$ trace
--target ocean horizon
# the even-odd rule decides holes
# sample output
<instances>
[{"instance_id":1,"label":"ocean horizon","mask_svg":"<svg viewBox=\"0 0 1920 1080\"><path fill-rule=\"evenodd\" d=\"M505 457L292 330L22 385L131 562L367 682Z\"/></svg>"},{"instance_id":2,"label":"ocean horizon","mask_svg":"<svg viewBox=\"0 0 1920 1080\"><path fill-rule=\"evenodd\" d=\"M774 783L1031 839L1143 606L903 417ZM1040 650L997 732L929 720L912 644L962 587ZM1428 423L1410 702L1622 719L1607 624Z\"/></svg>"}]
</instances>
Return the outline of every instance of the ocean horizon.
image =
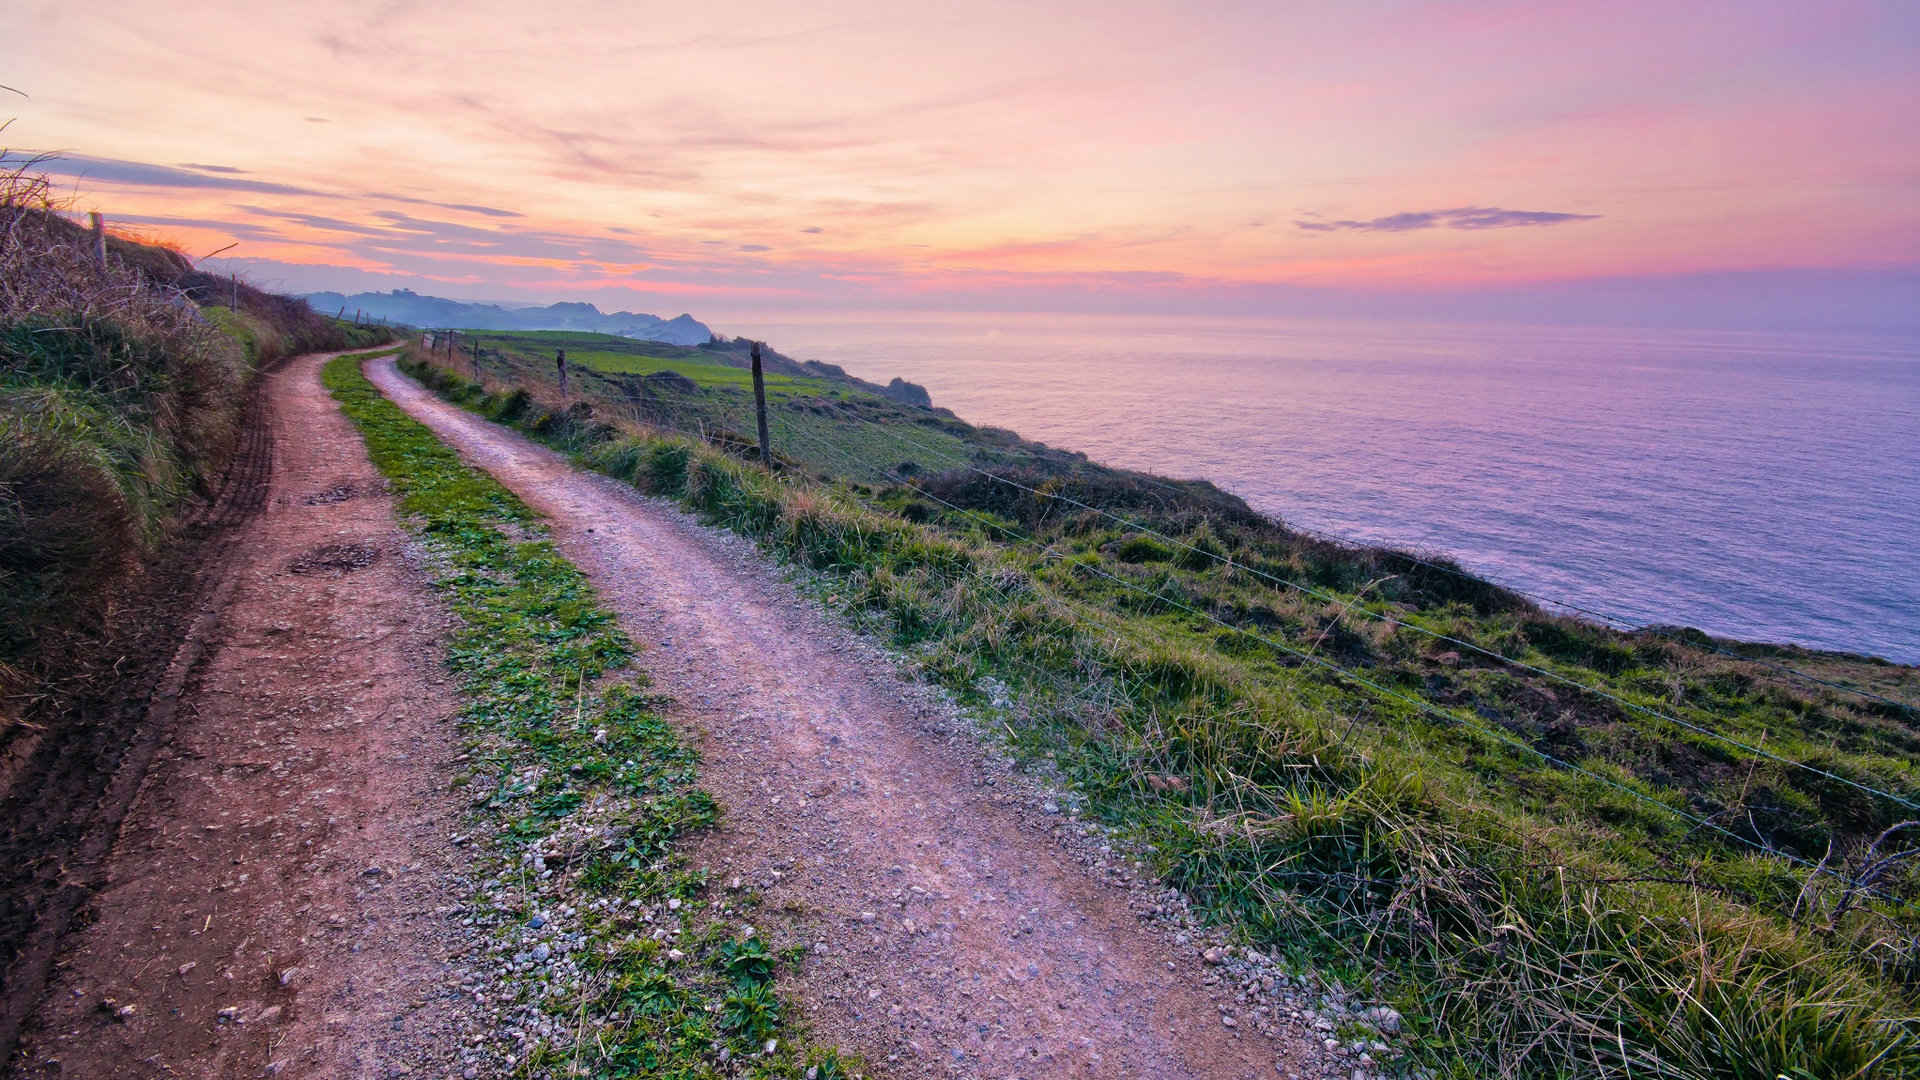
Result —
<instances>
[{"instance_id":1,"label":"ocean horizon","mask_svg":"<svg viewBox=\"0 0 1920 1080\"><path fill-rule=\"evenodd\" d=\"M793 358L834 363L867 380L909 379L971 423L1000 426L1115 466L1213 482L1290 525L1340 538L1445 556L1503 585L1627 625L1686 625L1722 636L1920 661L1920 579L1911 570L1920 501L1920 336L1391 323L1345 320L910 312L709 315L716 332L762 339Z\"/></svg>"}]
</instances>

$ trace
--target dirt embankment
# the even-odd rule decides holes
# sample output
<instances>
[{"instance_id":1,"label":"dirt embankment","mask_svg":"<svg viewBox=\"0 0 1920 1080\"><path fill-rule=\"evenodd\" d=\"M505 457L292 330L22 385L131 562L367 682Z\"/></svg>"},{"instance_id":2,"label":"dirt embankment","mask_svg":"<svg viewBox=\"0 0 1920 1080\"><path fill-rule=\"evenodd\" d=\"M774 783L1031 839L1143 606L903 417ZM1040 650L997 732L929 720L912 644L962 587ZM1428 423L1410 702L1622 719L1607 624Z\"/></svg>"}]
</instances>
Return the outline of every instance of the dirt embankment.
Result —
<instances>
[{"instance_id":1,"label":"dirt embankment","mask_svg":"<svg viewBox=\"0 0 1920 1080\"><path fill-rule=\"evenodd\" d=\"M178 700L149 734L160 743L77 930L72 933L13 1064L16 1076L373 1077L425 1066L456 1076L464 1020L446 964L461 945L455 907L466 894L460 851L448 842L462 816L446 788L459 747L437 641L443 618L357 435L316 382L321 357L306 357L268 377L272 468L260 514L240 530L193 648L175 666Z\"/></svg>"},{"instance_id":2,"label":"dirt embankment","mask_svg":"<svg viewBox=\"0 0 1920 1080\"><path fill-rule=\"evenodd\" d=\"M262 510L274 462L267 395L254 393L247 406L245 434L214 496L186 520L173 542L136 585L117 598L113 632L65 657L65 671L46 685L46 697L28 714L28 723L7 731L0 757L0 991L0 1060L12 1050L29 1012L44 987L62 934L103 878L105 857L178 707L181 689L202 662L214 619L231 587L226 571L245 524Z\"/></svg>"}]
</instances>

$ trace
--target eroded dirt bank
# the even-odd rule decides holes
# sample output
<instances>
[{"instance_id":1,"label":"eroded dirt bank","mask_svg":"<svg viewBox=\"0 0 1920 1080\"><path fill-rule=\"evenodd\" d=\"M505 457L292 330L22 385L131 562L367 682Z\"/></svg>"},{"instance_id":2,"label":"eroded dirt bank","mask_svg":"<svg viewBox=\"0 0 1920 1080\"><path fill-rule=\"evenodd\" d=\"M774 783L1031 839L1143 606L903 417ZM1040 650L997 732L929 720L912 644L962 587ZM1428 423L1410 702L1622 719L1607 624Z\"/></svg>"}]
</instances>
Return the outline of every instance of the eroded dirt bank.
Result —
<instances>
[{"instance_id":1,"label":"eroded dirt bank","mask_svg":"<svg viewBox=\"0 0 1920 1080\"><path fill-rule=\"evenodd\" d=\"M1172 940L1133 910L1126 887L1093 879L1051 836L1061 822L1014 797L949 711L785 584L750 545L701 526L671 506L604 477L576 470L563 457L434 398L382 359L367 366L374 383L439 436L551 519L554 539L644 647L643 662L700 744L704 786L725 804L725 825L702 854L743 886L759 889L785 938L808 950L798 983L800 1002L823 1038L856 1048L887 1073L908 1076L1260 1076L1322 1074L1326 1068L1299 1024L1252 1015L1213 980L1195 948Z\"/></svg>"},{"instance_id":2,"label":"eroded dirt bank","mask_svg":"<svg viewBox=\"0 0 1920 1080\"><path fill-rule=\"evenodd\" d=\"M459 1053L467 1022L448 961L462 944L452 913L465 894L460 850L448 842L462 815L447 786L460 747L438 639L444 620L357 435L318 383L316 356L299 359L267 378L274 454L267 505L231 548L226 604L212 616L204 661L189 680L107 865L107 882L83 912L12 1066L22 1077L191 1077L462 1075Z\"/></svg>"}]
</instances>

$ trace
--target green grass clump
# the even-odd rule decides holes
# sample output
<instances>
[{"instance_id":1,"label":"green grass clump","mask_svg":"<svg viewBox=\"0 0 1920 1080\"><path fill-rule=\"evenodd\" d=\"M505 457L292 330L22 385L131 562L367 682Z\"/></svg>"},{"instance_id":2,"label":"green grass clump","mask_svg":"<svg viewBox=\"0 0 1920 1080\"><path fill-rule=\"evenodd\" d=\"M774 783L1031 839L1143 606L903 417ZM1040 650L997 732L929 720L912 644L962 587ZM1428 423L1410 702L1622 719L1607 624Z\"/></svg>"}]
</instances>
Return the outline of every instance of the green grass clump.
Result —
<instances>
[{"instance_id":1,"label":"green grass clump","mask_svg":"<svg viewBox=\"0 0 1920 1080\"><path fill-rule=\"evenodd\" d=\"M377 391L358 370L359 357L342 357L325 367L324 382L360 430L375 465L391 480L412 529L437 559L437 582L458 622L449 650L463 700L460 718L480 767L472 779L484 833L496 837L483 868L520 889L498 914L501 926L523 927L530 915L564 901L575 907L588 945L572 954L582 973L578 985L555 996L524 985L518 1000L565 1015L578 1036L567 1043L535 1046L516 1067L520 1076L675 1077L845 1077L848 1064L832 1051L810 1046L783 1007L774 985L775 968L763 942L729 923L730 908L710 896L702 873L684 857L685 842L715 821L718 808L698 784L696 755L647 701L644 675L629 666L634 648L582 576L545 537L539 516L485 474L473 469ZM540 854L563 861L564 870L546 879L526 875L528 859Z\"/></svg>"},{"instance_id":2,"label":"green grass clump","mask_svg":"<svg viewBox=\"0 0 1920 1080\"><path fill-rule=\"evenodd\" d=\"M75 635L98 632L111 594L151 555L189 496L207 492L235 447L249 369L234 342L123 265L101 272L80 243L9 191L0 176L0 349L0 729L14 717L10 693L33 682L36 667L61 663Z\"/></svg>"},{"instance_id":3,"label":"green grass clump","mask_svg":"<svg viewBox=\"0 0 1920 1080\"><path fill-rule=\"evenodd\" d=\"M1055 767L1089 796L1094 813L1150 846L1158 873L1262 946L1365 985L1412 1016L1428 1060L1451 1076L1920 1077L1913 1015L1920 972L1920 898L1907 808L1846 781L1920 801L1913 714L1782 681L1778 674L1659 634L1626 634L1545 614L1489 584L1448 574L1402 553L1327 545L1213 499L1109 470L1030 459L1021 482L1148 523L1160 536L958 469L880 488L766 471L706 442L633 425L577 422L517 425L593 467L683 504L817 573L821 594L912 655L927 675L1000 718L1017 755ZM430 386L496 419L500 398L415 359L406 368ZM1863 658L1823 657L1823 672L1909 693L1920 684ZM523 385L528 415L556 415Z\"/></svg>"}]
</instances>

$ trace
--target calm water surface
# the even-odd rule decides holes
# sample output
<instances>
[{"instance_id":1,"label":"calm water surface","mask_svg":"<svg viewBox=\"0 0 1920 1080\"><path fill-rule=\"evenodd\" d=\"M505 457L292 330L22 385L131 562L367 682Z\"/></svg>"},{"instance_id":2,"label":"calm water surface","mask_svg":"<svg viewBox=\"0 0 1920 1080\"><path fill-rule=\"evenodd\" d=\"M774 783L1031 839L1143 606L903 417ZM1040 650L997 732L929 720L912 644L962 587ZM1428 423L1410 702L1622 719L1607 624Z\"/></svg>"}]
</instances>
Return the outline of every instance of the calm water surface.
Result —
<instances>
[{"instance_id":1,"label":"calm water surface","mask_svg":"<svg viewBox=\"0 0 1920 1080\"><path fill-rule=\"evenodd\" d=\"M1286 320L868 314L718 318L721 332L763 338L788 355L837 363L867 379L900 376L927 386L937 405L1116 465L1214 481L1264 511L1313 530L1447 554L1497 581L1639 623L1673 622L1745 639L1789 641L1920 663L1920 339L1887 337L1393 325Z\"/></svg>"}]
</instances>

